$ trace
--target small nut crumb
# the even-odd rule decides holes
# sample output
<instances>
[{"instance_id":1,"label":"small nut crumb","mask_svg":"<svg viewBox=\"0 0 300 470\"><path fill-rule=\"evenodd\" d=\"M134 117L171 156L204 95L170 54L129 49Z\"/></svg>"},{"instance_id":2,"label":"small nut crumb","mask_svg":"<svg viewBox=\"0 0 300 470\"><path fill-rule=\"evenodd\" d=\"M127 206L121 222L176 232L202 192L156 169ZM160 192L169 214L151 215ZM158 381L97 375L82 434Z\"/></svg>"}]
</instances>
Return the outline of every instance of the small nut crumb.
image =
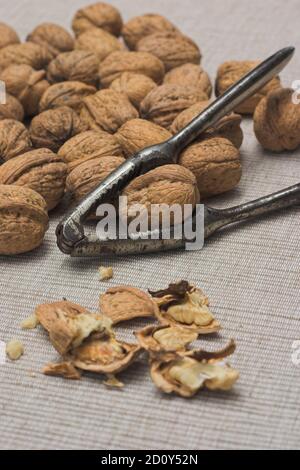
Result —
<instances>
[{"instance_id":1,"label":"small nut crumb","mask_svg":"<svg viewBox=\"0 0 300 470\"><path fill-rule=\"evenodd\" d=\"M111 374L107 374L107 378L104 382L104 385L111 388L122 388L124 387L124 383L120 381L119 380L115 375Z\"/></svg>"},{"instance_id":2,"label":"small nut crumb","mask_svg":"<svg viewBox=\"0 0 300 470\"><path fill-rule=\"evenodd\" d=\"M36 315L34 314L31 315L21 322L21 328L24 329L32 329L36 328L39 323L39 321Z\"/></svg>"},{"instance_id":3,"label":"small nut crumb","mask_svg":"<svg viewBox=\"0 0 300 470\"><path fill-rule=\"evenodd\" d=\"M112 267L108 267L100 266L99 269L99 280L101 281L105 281L111 279L113 276L113 269Z\"/></svg>"},{"instance_id":4,"label":"small nut crumb","mask_svg":"<svg viewBox=\"0 0 300 470\"><path fill-rule=\"evenodd\" d=\"M24 352L24 348L22 343L18 340L10 340L6 345L6 353L8 357L12 360L17 360L22 356Z\"/></svg>"}]
</instances>

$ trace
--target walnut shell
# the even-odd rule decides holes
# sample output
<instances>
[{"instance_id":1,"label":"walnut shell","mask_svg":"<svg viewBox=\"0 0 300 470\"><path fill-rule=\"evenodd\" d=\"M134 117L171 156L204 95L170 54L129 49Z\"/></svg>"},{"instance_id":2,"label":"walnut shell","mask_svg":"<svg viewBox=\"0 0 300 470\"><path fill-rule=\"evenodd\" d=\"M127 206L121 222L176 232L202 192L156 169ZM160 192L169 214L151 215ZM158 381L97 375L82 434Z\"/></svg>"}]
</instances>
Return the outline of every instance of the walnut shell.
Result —
<instances>
[{"instance_id":1,"label":"walnut shell","mask_svg":"<svg viewBox=\"0 0 300 470\"><path fill-rule=\"evenodd\" d=\"M68 81L77 81L97 87L99 78L98 75L99 61L97 57L93 52L80 50L75 50L73 51L60 54L54 59L50 63L47 70L47 78L50 83L54 83Z\"/></svg>"},{"instance_id":2,"label":"walnut shell","mask_svg":"<svg viewBox=\"0 0 300 470\"><path fill-rule=\"evenodd\" d=\"M4 104L0 104L0 121L4 119L14 119L19 121L23 121L24 117L24 110L22 104L13 96L7 93L6 94L6 103Z\"/></svg>"},{"instance_id":3,"label":"walnut shell","mask_svg":"<svg viewBox=\"0 0 300 470\"><path fill-rule=\"evenodd\" d=\"M240 125L241 123L241 116L235 113L230 113L229 115L225 116L211 128L206 131L201 135L201 139L214 136L218 136L223 137L229 140L238 148L242 145L243 139L243 132ZM180 113L174 120L170 129L173 134L177 133L187 125L205 109L209 106L210 102L208 101L201 101L193 105Z\"/></svg>"},{"instance_id":4,"label":"walnut shell","mask_svg":"<svg viewBox=\"0 0 300 470\"><path fill-rule=\"evenodd\" d=\"M75 44L75 49L79 50L83 50L87 51L92 52L98 57L99 62L103 61L107 56L113 52L122 50L123 46L116 37L109 33L103 30L94 28L87 31L82 34L76 39Z\"/></svg>"},{"instance_id":5,"label":"walnut shell","mask_svg":"<svg viewBox=\"0 0 300 470\"><path fill-rule=\"evenodd\" d=\"M163 83L165 84L178 85L182 85L190 87L194 87L201 91L205 92L208 98L210 98L212 91L212 86L211 81L208 74L203 69L200 65L198 65L191 63L187 63L172 69L166 73Z\"/></svg>"},{"instance_id":6,"label":"walnut shell","mask_svg":"<svg viewBox=\"0 0 300 470\"><path fill-rule=\"evenodd\" d=\"M20 65L24 64L29 65L36 70L40 70L46 68L51 59L48 50L44 47L30 42L26 42L26 43L10 45L0 49L0 72L11 65Z\"/></svg>"},{"instance_id":7,"label":"walnut shell","mask_svg":"<svg viewBox=\"0 0 300 470\"><path fill-rule=\"evenodd\" d=\"M48 228L48 218L45 200L38 194L29 188L11 185L0 185L0 255L13 255L28 252L38 247L42 243L45 233Z\"/></svg>"},{"instance_id":8,"label":"walnut shell","mask_svg":"<svg viewBox=\"0 0 300 470\"><path fill-rule=\"evenodd\" d=\"M156 14L146 14L139 16L135 17L130 20L123 26L122 33L125 42L129 49L134 49L139 41L143 38L147 36L155 33L164 32L174 32L178 31L176 27L166 18L160 15Z\"/></svg>"},{"instance_id":9,"label":"walnut shell","mask_svg":"<svg viewBox=\"0 0 300 470\"><path fill-rule=\"evenodd\" d=\"M176 32L161 32L148 35L140 40L136 46L136 50L138 51L151 53L160 59L164 64L166 72L174 68L187 63L200 64L201 57L201 53L198 47L194 41L188 37Z\"/></svg>"},{"instance_id":10,"label":"walnut shell","mask_svg":"<svg viewBox=\"0 0 300 470\"><path fill-rule=\"evenodd\" d=\"M114 155L116 157L122 157L123 155L122 150L115 136L103 131L90 130L90 131L83 132L67 141L59 150L58 155L67 163L69 171L72 171L75 167L84 162L101 157Z\"/></svg>"},{"instance_id":11,"label":"walnut shell","mask_svg":"<svg viewBox=\"0 0 300 470\"><path fill-rule=\"evenodd\" d=\"M141 119L132 119L121 126L116 134L116 137L126 157L130 157L143 148L160 143L171 138L172 134L165 129L149 121Z\"/></svg>"},{"instance_id":12,"label":"walnut shell","mask_svg":"<svg viewBox=\"0 0 300 470\"><path fill-rule=\"evenodd\" d=\"M31 139L33 144L36 148L48 148L55 152L68 140L72 137L86 130L85 126L81 121L78 115L70 108L66 106L55 109L51 109L43 112L34 118L32 119L29 130Z\"/></svg>"},{"instance_id":13,"label":"walnut shell","mask_svg":"<svg viewBox=\"0 0 300 470\"><path fill-rule=\"evenodd\" d=\"M6 161L30 150L32 146L31 141L28 130L21 122L11 119L8 119L0 121L0 162Z\"/></svg>"},{"instance_id":14,"label":"walnut shell","mask_svg":"<svg viewBox=\"0 0 300 470\"><path fill-rule=\"evenodd\" d=\"M254 117L254 128L255 134L259 142L265 149L277 152L285 150L295 150L300 144L300 111L299 104L293 103L292 98L294 90L290 89L279 89L270 92L260 101L255 110Z\"/></svg>"},{"instance_id":15,"label":"walnut shell","mask_svg":"<svg viewBox=\"0 0 300 470\"><path fill-rule=\"evenodd\" d=\"M59 25L51 23L42 23L33 30L27 37L27 41L43 46L47 49L51 58L55 57L59 54L63 52L67 52L73 50L74 46L74 40L70 33L66 29Z\"/></svg>"},{"instance_id":16,"label":"walnut shell","mask_svg":"<svg viewBox=\"0 0 300 470\"><path fill-rule=\"evenodd\" d=\"M71 196L74 201L79 201L99 185L108 175L122 164L125 160L123 157L104 156L102 157L94 158L78 165L74 170L70 172L66 180L66 190Z\"/></svg>"},{"instance_id":17,"label":"walnut shell","mask_svg":"<svg viewBox=\"0 0 300 470\"><path fill-rule=\"evenodd\" d=\"M179 163L190 170L195 176L197 180L198 188L202 197L207 197L223 193L232 189L237 185L241 177L242 169L238 149L227 139L220 137L213 137L195 143L186 148L180 156Z\"/></svg>"},{"instance_id":18,"label":"walnut shell","mask_svg":"<svg viewBox=\"0 0 300 470\"><path fill-rule=\"evenodd\" d=\"M145 52L116 51L112 53L100 64L99 73L101 83L104 87L108 87L115 79L119 78L122 73L127 72L132 72L145 75L151 78L155 83L161 83L165 72L163 63L156 57L152 54Z\"/></svg>"},{"instance_id":19,"label":"walnut shell","mask_svg":"<svg viewBox=\"0 0 300 470\"><path fill-rule=\"evenodd\" d=\"M259 61L226 61L218 69L216 80L216 95L218 96L222 94L231 86L259 64ZM235 111L242 114L252 114L260 100L270 91L280 87L281 85L279 77L275 77L256 93L236 107Z\"/></svg>"},{"instance_id":20,"label":"walnut shell","mask_svg":"<svg viewBox=\"0 0 300 470\"><path fill-rule=\"evenodd\" d=\"M65 81L67 82L62 82L52 85L46 90L41 99L40 104L40 112L50 109L57 108L63 106L68 106L72 108L76 111L80 110L82 106L82 102L85 97L92 95L96 93L96 88L87 84L75 81Z\"/></svg>"},{"instance_id":21,"label":"walnut shell","mask_svg":"<svg viewBox=\"0 0 300 470\"><path fill-rule=\"evenodd\" d=\"M188 87L177 85L161 85L150 92L142 102L140 108L141 117L154 122L159 125L168 129L171 127L172 123L179 113L188 108L192 105L199 101L207 100L207 97L205 93L192 87Z\"/></svg>"},{"instance_id":22,"label":"walnut shell","mask_svg":"<svg viewBox=\"0 0 300 470\"><path fill-rule=\"evenodd\" d=\"M82 108L80 116L82 120L90 129L106 131L110 133L114 133L127 121L138 117L138 113L137 111L124 94L110 89L105 89L99 91L95 94L84 99L82 104Z\"/></svg>"},{"instance_id":23,"label":"walnut shell","mask_svg":"<svg viewBox=\"0 0 300 470\"><path fill-rule=\"evenodd\" d=\"M31 151L7 161L0 168L0 184L24 186L32 189L41 195L46 201L48 210L53 209L60 201L64 193L66 175L67 171L66 165L61 158L48 149L39 149Z\"/></svg>"},{"instance_id":24,"label":"walnut shell","mask_svg":"<svg viewBox=\"0 0 300 470\"><path fill-rule=\"evenodd\" d=\"M0 49L13 44L18 44L20 43L20 39L18 35L13 28L12 28L8 25L2 22L0 22Z\"/></svg>"},{"instance_id":25,"label":"walnut shell","mask_svg":"<svg viewBox=\"0 0 300 470\"><path fill-rule=\"evenodd\" d=\"M182 350L190 343L197 340L198 336L198 333L187 328L182 328L177 326L161 325L149 325L142 329L135 332L134 333L140 345L151 354L158 354Z\"/></svg>"},{"instance_id":26,"label":"walnut shell","mask_svg":"<svg viewBox=\"0 0 300 470\"><path fill-rule=\"evenodd\" d=\"M77 11L73 19L72 23L72 27L76 35L77 36L89 29L94 28L100 28L116 36L119 36L122 28L123 23L121 15L119 11L114 7L106 3L99 2L83 8Z\"/></svg>"},{"instance_id":27,"label":"walnut shell","mask_svg":"<svg viewBox=\"0 0 300 470\"><path fill-rule=\"evenodd\" d=\"M40 100L43 94L49 86L48 82L45 78L46 74L44 70L36 71L31 66L23 64L25 65L13 65L4 70L0 75L0 80L5 81L7 92L16 97L22 103L25 112L27 116L33 116L38 114Z\"/></svg>"},{"instance_id":28,"label":"walnut shell","mask_svg":"<svg viewBox=\"0 0 300 470\"><path fill-rule=\"evenodd\" d=\"M120 92L125 93L131 103L132 103L138 110L142 101L147 95L147 94L157 86L155 82L149 77L145 75L128 72L124 72L116 79L110 84L110 88L116 91Z\"/></svg>"}]
</instances>

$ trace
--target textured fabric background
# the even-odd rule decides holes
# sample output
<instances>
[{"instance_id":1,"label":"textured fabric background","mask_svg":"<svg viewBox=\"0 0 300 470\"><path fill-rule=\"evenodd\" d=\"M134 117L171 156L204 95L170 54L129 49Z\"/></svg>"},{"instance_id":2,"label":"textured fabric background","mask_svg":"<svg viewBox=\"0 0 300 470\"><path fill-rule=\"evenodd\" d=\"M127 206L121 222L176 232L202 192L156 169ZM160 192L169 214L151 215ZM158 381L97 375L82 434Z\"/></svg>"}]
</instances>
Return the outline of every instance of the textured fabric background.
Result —
<instances>
[{"instance_id":1,"label":"textured fabric background","mask_svg":"<svg viewBox=\"0 0 300 470\"><path fill-rule=\"evenodd\" d=\"M36 304L66 297L93 310L97 310L98 296L109 284L99 283L97 269L101 260L76 261L61 254L55 246L54 232L59 214L54 215L43 247L34 253L14 258L1 258L0 327L0 340L5 341L18 336L25 344L25 354L21 360L0 365L0 448L51 449L164 449L299 448L300 367L292 364L292 341L300 339L299 324L300 305L299 246L299 209L295 208L276 215L226 231L210 240L203 251L140 256L107 260L114 268L115 276L109 286L126 283L143 288L160 288L177 279L186 278L202 287L211 299L213 311L223 324L223 331L218 337L205 340L203 345L214 348L224 344L228 338L236 338L238 349L231 362L240 370L241 378L231 393L200 393L192 400L162 395L151 382L146 364L141 361L121 375L126 384L124 391L107 390L101 383L101 378L89 376L78 382L46 377L40 373L44 364L58 357L40 328L28 333L19 329L20 321L31 313ZM166 15L199 44L203 53L203 65L214 78L218 64L226 60L264 58L277 49L289 45L298 46L295 58L282 75L286 86L300 77L299 0L224 0L185 0L181 2L167 0L113 1L122 10L125 20L137 14L155 11ZM278 156L263 152L254 137L251 120L243 122L245 138L242 150L243 178L237 190L210 203L222 207L255 198L300 181L300 151ZM49 20L68 26L75 10L87 2L80 0L0 0L0 19L15 27L23 37L38 23ZM120 328L120 336L131 339L130 328Z\"/></svg>"}]
</instances>

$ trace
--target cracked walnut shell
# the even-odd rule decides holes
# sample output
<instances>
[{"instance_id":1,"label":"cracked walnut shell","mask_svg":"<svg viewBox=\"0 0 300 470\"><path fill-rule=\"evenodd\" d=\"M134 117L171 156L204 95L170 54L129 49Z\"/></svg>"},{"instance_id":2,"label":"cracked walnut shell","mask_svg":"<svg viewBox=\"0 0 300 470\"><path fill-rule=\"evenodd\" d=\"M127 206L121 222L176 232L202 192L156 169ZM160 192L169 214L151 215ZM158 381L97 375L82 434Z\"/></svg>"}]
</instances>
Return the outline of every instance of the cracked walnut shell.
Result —
<instances>
[{"instance_id":1,"label":"cracked walnut shell","mask_svg":"<svg viewBox=\"0 0 300 470\"><path fill-rule=\"evenodd\" d=\"M116 37L109 33L103 30L99 29L90 29L82 34L76 39L75 44L75 50L83 50L87 51L92 52L98 57L99 63L104 60L107 56L113 52L122 50L123 48L122 44Z\"/></svg>"},{"instance_id":2,"label":"cracked walnut shell","mask_svg":"<svg viewBox=\"0 0 300 470\"><path fill-rule=\"evenodd\" d=\"M65 362L54 363L50 363L45 366L42 372L46 375L59 377L63 377L67 379L76 380L80 380L81 376L80 372L76 369L72 363L68 361L63 361Z\"/></svg>"},{"instance_id":3,"label":"cracked walnut shell","mask_svg":"<svg viewBox=\"0 0 300 470\"><path fill-rule=\"evenodd\" d=\"M20 43L20 39L18 35L13 28L6 24L2 22L0 22L0 49L13 44L18 44Z\"/></svg>"},{"instance_id":4,"label":"cracked walnut shell","mask_svg":"<svg viewBox=\"0 0 300 470\"><path fill-rule=\"evenodd\" d=\"M21 122L11 119L6 119L1 121L0 122L0 163L6 161L30 150L32 146L28 130Z\"/></svg>"},{"instance_id":5,"label":"cracked walnut shell","mask_svg":"<svg viewBox=\"0 0 300 470\"><path fill-rule=\"evenodd\" d=\"M35 28L27 37L27 41L40 45L44 47L48 50L49 55L53 58L59 54L63 52L67 52L73 50L74 46L74 40L70 33L66 29L59 25L52 23L42 23Z\"/></svg>"},{"instance_id":6,"label":"cracked walnut shell","mask_svg":"<svg viewBox=\"0 0 300 470\"><path fill-rule=\"evenodd\" d=\"M11 185L4 185L0 184L0 255L14 255L24 253L32 250L41 245L48 227L48 218L45 201L39 194L29 188Z\"/></svg>"},{"instance_id":7,"label":"cracked walnut shell","mask_svg":"<svg viewBox=\"0 0 300 470\"><path fill-rule=\"evenodd\" d=\"M93 28L99 28L104 30L116 36L120 35L123 23L122 18L120 12L116 8L109 4L100 2L87 6L77 11L73 19L72 23L72 27L76 35L77 36L84 32Z\"/></svg>"},{"instance_id":8,"label":"cracked walnut shell","mask_svg":"<svg viewBox=\"0 0 300 470\"><path fill-rule=\"evenodd\" d=\"M46 201L48 210L53 209L60 201L64 193L65 183L67 168L62 159L48 149L33 150L9 160L0 167L0 184L24 186L32 189L41 195Z\"/></svg>"},{"instance_id":9,"label":"cracked walnut shell","mask_svg":"<svg viewBox=\"0 0 300 470\"><path fill-rule=\"evenodd\" d=\"M21 122L24 118L24 110L22 104L13 96L7 93L6 92L5 104L0 104L0 121L4 119L13 119Z\"/></svg>"},{"instance_id":10,"label":"cracked walnut shell","mask_svg":"<svg viewBox=\"0 0 300 470\"><path fill-rule=\"evenodd\" d=\"M67 81L53 84L46 90L41 99L39 109L40 107L40 112L50 109L57 108L63 106L69 106L77 112L79 112L82 106L82 102L85 97L92 95L96 93L96 88L87 84L75 81Z\"/></svg>"},{"instance_id":11,"label":"cracked walnut shell","mask_svg":"<svg viewBox=\"0 0 300 470\"><path fill-rule=\"evenodd\" d=\"M187 345L198 338L198 333L188 329L175 326L163 325L150 325L134 333L140 345L151 354L161 354L166 352L170 352L184 350Z\"/></svg>"},{"instance_id":12,"label":"cracked walnut shell","mask_svg":"<svg viewBox=\"0 0 300 470\"><path fill-rule=\"evenodd\" d=\"M137 16L128 21L123 27L122 31L122 35L126 44L129 49L135 49L139 41L143 38L149 35L156 33L172 32L176 32L179 30L166 18L158 14L146 14Z\"/></svg>"},{"instance_id":13,"label":"cracked walnut shell","mask_svg":"<svg viewBox=\"0 0 300 470\"><path fill-rule=\"evenodd\" d=\"M30 42L26 42L26 43L10 45L0 49L0 71L2 71L6 68L12 65L21 65L26 64L37 70L41 70L46 68L51 59L48 50L44 47Z\"/></svg>"},{"instance_id":14,"label":"cracked walnut shell","mask_svg":"<svg viewBox=\"0 0 300 470\"><path fill-rule=\"evenodd\" d=\"M47 70L47 78L50 83L54 83L68 81L78 81L93 86L97 87L99 78L98 76L99 60L93 52L81 50L75 50L73 51L60 54L54 59L50 63Z\"/></svg>"},{"instance_id":15,"label":"cracked walnut shell","mask_svg":"<svg viewBox=\"0 0 300 470\"><path fill-rule=\"evenodd\" d=\"M152 89L156 88L156 83L149 77L145 75L129 72L124 72L116 79L111 83L110 88L116 91L120 92L125 93L131 103L138 109L142 101Z\"/></svg>"},{"instance_id":16,"label":"cracked walnut shell","mask_svg":"<svg viewBox=\"0 0 300 470\"><path fill-rule=\"evenodd\" d=\"M208 75L201 66L193 63L186 63L173 69L166 73L163 83L165 84L178 85L183 85L189 87L194 87L203 92L207 95L207 98L210 98L212 91L212 86L211 81Z\"/></svg>"}]
</instances>

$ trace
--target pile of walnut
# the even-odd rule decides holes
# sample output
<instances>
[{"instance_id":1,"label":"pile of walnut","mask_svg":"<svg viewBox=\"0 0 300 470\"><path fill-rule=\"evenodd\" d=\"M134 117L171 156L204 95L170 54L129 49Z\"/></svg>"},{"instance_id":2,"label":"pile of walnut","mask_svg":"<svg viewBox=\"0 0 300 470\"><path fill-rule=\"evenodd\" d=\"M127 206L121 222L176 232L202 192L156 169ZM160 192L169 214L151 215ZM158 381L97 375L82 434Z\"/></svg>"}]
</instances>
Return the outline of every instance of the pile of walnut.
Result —
<instances>
[{"instance_id":1,"label":"pile of walnut","mask_svg":"<svg viewBox=\"0 0 300 470\"><path fill-rule=\"evenodd\" d=\"M198 336L218 332L221 326L210 311L208 299L202 291L185 281L169 285L167 289L148 294L134 287L124 286L110 288L100 296L99 313L91 313L81 306L66 300L40 305L36 308L34 316L21 324L23 328L34 328L39 322L48 333L51 343L62 357L61 362L48 364L43 370L46 375L59 376L70 379L80 379L82 370L106 375L105 385L119 387L124 386L115 375L131 365L137 357L146 351L149 356L151 378L158 388L166 393L175 393L185 397L191 397L202 388L213 390L230 390L240 375L237 371L224 362L225 358L234 352L236 346L232 340L224 349L213 352L189 349L187 345L197 340ZM139 343L131 344L118 340L113 329L119 323L142 317L157 319L158 323L150 325L134 333Z\"/></svg>"},{"instance_id":2,"label":"pile of walnut","mask_svg":"<svg viewBox=\"0 0 300 470\"><path fill-rule=\"evenodd\" d=\"M6 85L6 104L0 105L0 227L0 255L18 254L36 248L42 241L48 222L46 212L55 208L67 193L71 202L79 201L127 158L141 148L167 140L187 124L209 104L212 92L211 80L200 64L201 54L199 47L167 19L158 14L147 14L136 17L124 24L119 11L113 6L100 2L81 9L74 16L72 26L75 37L62 27L51 22L38 25L22 43L16 32L4 23L0 23L0 78ZM292 103L290 90L282 88L279 78L275 78L259 92L239 106L236 113L229 114L183 152L177 165L163 166L135 179L124 191L132 204L140 201L141 197L149 204L165 202L197 204L199 200L231 190L239 183L242 171L239 150L243 139L240 114L254 114L254 125L257 138L266 149L277 151L296 148L300 143L300 108ZM237 80L258 63L249 61L229 61L219 67L215 87L217 96L222 93ZM40 200L37 205L31 206L34 199ZM43 197L44 203L34 192Z\"/></svg>"}]
</instances>

